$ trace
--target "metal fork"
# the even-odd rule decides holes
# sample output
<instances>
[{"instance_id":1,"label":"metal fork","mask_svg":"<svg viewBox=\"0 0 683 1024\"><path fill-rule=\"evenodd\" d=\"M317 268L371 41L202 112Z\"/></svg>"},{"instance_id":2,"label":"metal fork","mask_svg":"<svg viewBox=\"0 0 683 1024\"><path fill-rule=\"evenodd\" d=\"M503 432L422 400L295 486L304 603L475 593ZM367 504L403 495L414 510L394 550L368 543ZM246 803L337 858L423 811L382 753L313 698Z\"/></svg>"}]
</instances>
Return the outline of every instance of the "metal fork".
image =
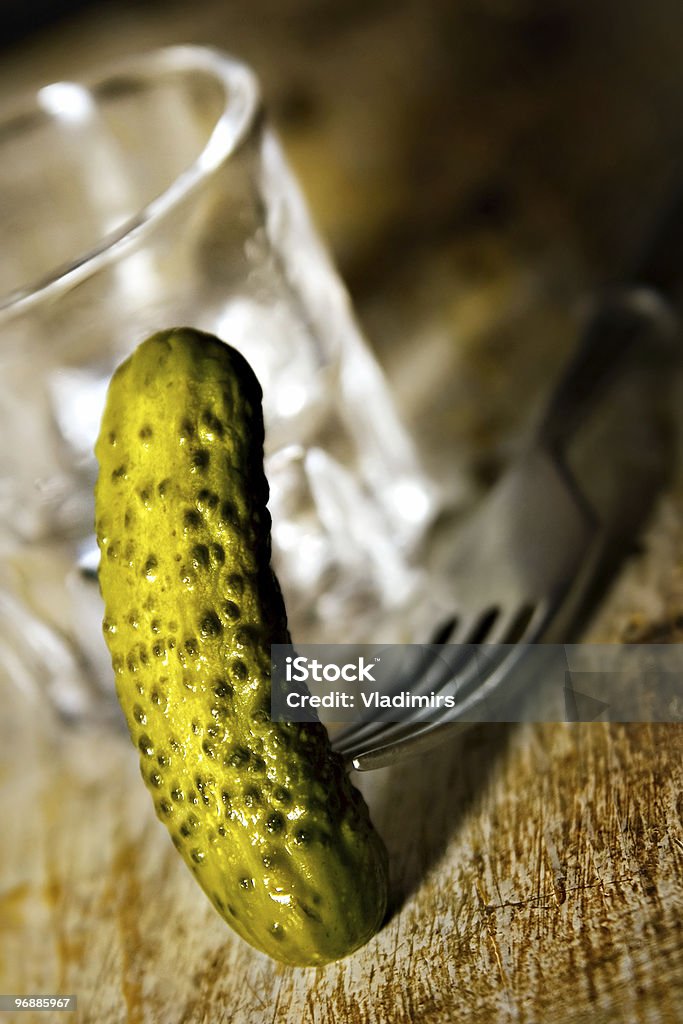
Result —
<instances>
[{"instance_id":1,"label":"metal fork","mask_svg":"<svg viewBox=\"0 0 683 1024\"><path fill-rule=\"evenodd\" d=\"M671 350L678 323L657 291L646 287L615 291L602 301L589 320L576 351L546 409L531 445L500 480L480 509L462 529L448 559L447 574L455 599L451 614L439 628L431 643L460 644L449 670L438 672L428 658L417 678L411 679L411 692L439 692L457 682L458 706L448 712L448 722L426 721L419 711L400 723L369 721L354 723L336 736L334 746L355 769L364 771L389 765L420 753L464 731L493 698L499 700L522 674L516 671L530 644L565 641L603 564L612 524L600 521L565 459L570 441L618 373L635 364L642 367L657 350ZM489 662L482 674L482 656Z\"/></svg>"}]
</instances>

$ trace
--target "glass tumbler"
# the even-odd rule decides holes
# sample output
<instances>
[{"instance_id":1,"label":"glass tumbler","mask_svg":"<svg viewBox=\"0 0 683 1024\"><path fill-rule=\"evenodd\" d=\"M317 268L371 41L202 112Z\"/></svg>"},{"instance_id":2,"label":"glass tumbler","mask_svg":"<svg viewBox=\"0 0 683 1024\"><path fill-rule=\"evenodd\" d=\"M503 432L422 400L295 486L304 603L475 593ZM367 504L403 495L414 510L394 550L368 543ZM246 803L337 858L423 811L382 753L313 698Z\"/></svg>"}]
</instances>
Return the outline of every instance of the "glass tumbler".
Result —
<instances>
[{"instance_id":1,"label":"glass tumbler","mask_svg":"<svg viewBox=\"0 0 683 1024\"><path fill-rule=\"evenodd\" d=\"M93 709L111 689L111 671L100 629L102 609L97 583L97 550L93 536L94 445L109 378L118 363L149 333L185 324L214 333L246 355L263 387L274 565L282 583L295 642L413 640L423 577L410 560L438 500L434 486L420 471L413 447L395 412L381 372L360 334L344 290L311 224L304 201L262 111L257 81L249 68L213 49L177 46L121 62L88 82L55 82L0 118L0 468L0 666L12 683L48 696L65 714L79 716Z\"/></svg>"}]
</instances>

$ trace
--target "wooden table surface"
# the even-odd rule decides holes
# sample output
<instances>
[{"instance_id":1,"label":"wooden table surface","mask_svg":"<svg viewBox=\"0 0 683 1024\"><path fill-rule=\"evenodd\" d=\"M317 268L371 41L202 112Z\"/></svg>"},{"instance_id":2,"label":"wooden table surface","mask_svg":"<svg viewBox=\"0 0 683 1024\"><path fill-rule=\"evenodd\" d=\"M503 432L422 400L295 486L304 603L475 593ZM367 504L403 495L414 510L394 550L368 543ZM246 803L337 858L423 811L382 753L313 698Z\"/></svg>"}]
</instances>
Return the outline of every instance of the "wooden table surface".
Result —
<instances>
[{"instance_id":1,"label":"wooden table surface","mask_svg":"<svg viewBox=\"0 0 683 1024\"><path fill-rule=\"evenodd\" d=\"M76 1015L0 1014L0 1021L77 1021L81 1024L333 1024L634 1022L672 1024L683 1019L683 725L549 724L476 727L462 743L360 780L391 857L393 912L380 934L351 958L319 970L280 967L238 940L210 907L156 820L128 738L111 729L67 729L54 722L41 701L21 691L8 663L0 673L0 992L74 992L80 1004ZM588 281L607 272L652 214L659 190L679 172L666 155L683 141L682 12L669 0L636 6L608 0L584 15L565 2L551 15L535 0L419 4L410 0L364 13L351 4L319 16L306 0L266 4L267 20L248 3L230 4L231 24L218 1L96 8L6 54L0 70L2 91L52 78L127 50L180 40L218 42L255 63L304 189L343 266L402 408L432 470L453 483L451 497L466 500L500 471L575 337L570 309ZM678 470L661 496L640 549L628 559L585 632L586 639L683 641L683 474Z\"/></svg>"}]
</instances>

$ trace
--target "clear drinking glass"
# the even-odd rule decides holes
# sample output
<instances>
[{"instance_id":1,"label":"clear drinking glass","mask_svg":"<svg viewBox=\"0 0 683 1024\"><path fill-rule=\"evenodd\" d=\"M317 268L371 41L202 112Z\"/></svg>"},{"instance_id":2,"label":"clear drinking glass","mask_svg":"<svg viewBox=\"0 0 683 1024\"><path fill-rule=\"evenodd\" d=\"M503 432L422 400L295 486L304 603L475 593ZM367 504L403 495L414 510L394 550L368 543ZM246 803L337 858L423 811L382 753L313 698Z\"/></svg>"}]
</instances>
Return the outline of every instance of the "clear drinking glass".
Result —
<instances>
[{"instance_id":1,"label":"clear drinking glass","mask_svg":"<svg viewBox=\"0 0 683 1024\"><path fill-rule=\"evenodd\" d=\"M110 686L111 673L100 630L101 606L96 580L97 552L93 537L94 444L108 381L115 366L149 333L172 326L191 325L214 333L244 352L262 383L266 426L266 470L271 488L274 561L289 609L293 637L302 641L413 640L422 579L410 556L435 509L435 488L420 472L412 444L398 420L380 371L359 333L346 294L309 220L304 201L263 114L256 80L249 68L213 50L177 46L119 64L87 83L60 82L49 85L0 119L0 383L0 665L16 685L46 688L64 711L79 715Z\"/></svg>"}]
</instances>

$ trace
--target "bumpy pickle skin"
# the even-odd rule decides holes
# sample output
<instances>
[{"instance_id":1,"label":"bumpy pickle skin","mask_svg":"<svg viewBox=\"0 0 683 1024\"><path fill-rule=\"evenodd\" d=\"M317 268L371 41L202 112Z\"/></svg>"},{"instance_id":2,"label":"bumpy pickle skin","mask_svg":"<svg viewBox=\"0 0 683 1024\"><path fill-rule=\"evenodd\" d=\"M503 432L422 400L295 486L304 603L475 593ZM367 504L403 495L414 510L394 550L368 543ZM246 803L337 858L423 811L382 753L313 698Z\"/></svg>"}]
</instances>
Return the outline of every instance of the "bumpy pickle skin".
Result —
<instances>
[{"instance_id":1,"label":"bumpy pickle skin","mask_svg":"<svg viewBox=\"0 0 683 1024\"><path fill-rule=\"evenodd\" d=\"M342 958L368 941L382 924L387 902L387 855L360 793L354 788L320 723L274 723L270 717L270 644L289 642L284 603L270 564L270 518L266 508L268 489L263 468L263 427L260 386L246 361L233 349L209 335L183 327L149 337L117 370L111 381L97 445L96 529L101 555L99 578L106 609L102 628L111 654L118 695L157 813L182 856L218 912L250 945L287 964L312 967Z\"/></svg>"}]
</instances>

